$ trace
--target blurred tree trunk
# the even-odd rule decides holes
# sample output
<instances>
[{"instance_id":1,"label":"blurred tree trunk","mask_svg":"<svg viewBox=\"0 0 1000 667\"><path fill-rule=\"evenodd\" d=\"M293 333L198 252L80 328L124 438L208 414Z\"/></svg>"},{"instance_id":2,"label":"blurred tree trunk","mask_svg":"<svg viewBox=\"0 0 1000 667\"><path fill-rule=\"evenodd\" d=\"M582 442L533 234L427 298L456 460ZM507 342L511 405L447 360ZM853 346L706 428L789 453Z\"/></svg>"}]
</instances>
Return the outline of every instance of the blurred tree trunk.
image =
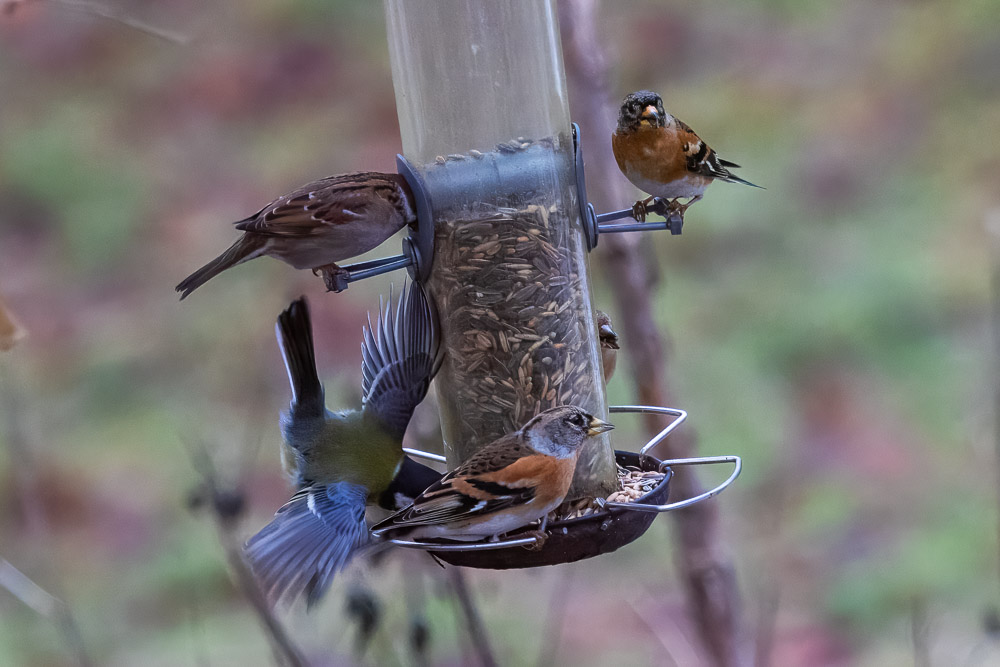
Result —
<instances>
[{"instance_id":1,"label":"blurred tree trunk","mask_svg":"<svg viewBox=\"0 0 1000 667\"><path fill-rule=\"evenodd\" d=\"M560 0L559 4L564 54L575 122L581 124L583 145L589 177L587 194L599 212L628 207L632 202L630 189L618 169L611 150L610 135L617 123L617 101L612 101L607 60L597 29L599 0ZM742 645L740 598L734 568L721 543L717 501L707 501L673 513L678 540L675 553L690 610L702 642L702 648L713 664L727 666L746 664L747 660ZM654 318L652 286L656 281L655 267L640 250L648 239L638 234L614 234L601 238L599 250L617 306L615 323L621 325L623 350L636 386L638 403L661 406L675 404L667 379L667 350ZM659 447L662 458L681 458L695 456L696 443L692 428L683 428L672 435ZM696 495L704 490L691 467L678 468L671 489L674 499ZM645 416L645 425L651 436L666 426L670 418L651 414Z\"/></svg>"},{"instance_id":2,"label":"blurred tree trunk","mask_svg":"<svg viewBox=\"0 0 1000 667\"><path fill-rule=\"evenodd\" d=\"M1 293L0 295L0 351L5 351L11 348L25 336L26 332L6 306Z\"/></svg>"}]
</instances>

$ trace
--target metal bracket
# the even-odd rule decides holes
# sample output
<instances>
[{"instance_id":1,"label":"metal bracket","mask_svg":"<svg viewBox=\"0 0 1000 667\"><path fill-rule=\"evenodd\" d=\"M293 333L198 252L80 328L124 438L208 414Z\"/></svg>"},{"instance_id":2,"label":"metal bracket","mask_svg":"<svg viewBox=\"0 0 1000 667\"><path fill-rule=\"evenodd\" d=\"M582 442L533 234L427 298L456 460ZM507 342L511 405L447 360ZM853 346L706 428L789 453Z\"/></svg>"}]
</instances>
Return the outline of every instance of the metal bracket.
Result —
<instances>
[{"instance_id":1,"label":"metal bracket","mask_svg":"<svg viewBox=\"0 0 1000 667\"><path fill-rule=\"evenodd\" d=\"M739 456L729 455L665 460L658 465L661 472L676 466L730 463L734 465L734 470L727 479L713 488L693 497L661 505L634 503L604 502L603 507L634 511L660 513L684 508L720 494L738 478L742 471L742 462ZM476 551L498 549L517 546L530 546L538 543L535 536L492 542L452 543L435 543L413 540L387 540L391 544L406 548L440 551ZM640 458L665 439L688 418L686 411L667 407L634 405L609 406L609 413L653 413L674 416L674 420L647 442L639 451ZM415 457L440 462L446 461L444 456L404 447L405 453Z\"/></svg>"}]
</instances>

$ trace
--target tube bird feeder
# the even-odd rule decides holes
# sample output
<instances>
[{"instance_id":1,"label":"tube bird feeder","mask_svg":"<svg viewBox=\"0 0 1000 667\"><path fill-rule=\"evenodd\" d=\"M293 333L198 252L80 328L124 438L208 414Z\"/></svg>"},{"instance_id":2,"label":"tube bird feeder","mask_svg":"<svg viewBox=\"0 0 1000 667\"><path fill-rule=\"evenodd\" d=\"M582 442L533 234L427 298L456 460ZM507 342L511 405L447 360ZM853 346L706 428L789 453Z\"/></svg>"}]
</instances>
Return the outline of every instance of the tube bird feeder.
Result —
<instances>
[{"instance_id":1,"label":"tube bird feeder","mask_svg":"<svg viewBox=\"0 0 1000 667\"><path fill-rule=\"evenodd\" d=\"M437 307L446 358L436 380L448 465L458 464L487 443L514 430L540 411L559 405L576 405L598 416L608 415L588 272L587 247L576 180L574 138L569 112L555 6L548 0L385 0L389 45L405 162L416 176L431 210L433 241L418 240L422 274ZM593 439L582 451L571 495L602 498L615 489L617 477L614 455L607 435Z\"/></svg>"},{"instance_id":2,"label":"tube bird feeder","mask_svg":"<svg viewBox=\"0 0 1000 667\"><path fill-rule=\"evenodd\" d=\"M576 405L594 414L655 412L675 419L636 453L614 450L606 433L590 440L581 453L568 500L586 499L594 504L583 515L550 521L544 546L527 528L493 542L463 543L391 540L398 546L427 550L455 565L507 569L569 562L613 551L642 535L657 513L685 507L720 493L740 475L742 461L735 456L658 461L647 453L685 420L685 411L656 406L607 406L587 258L602 233L666 230L680 235L683 219L660 200L650 209L664 216L664 222L612 222L632 216L631 208L597 215L586 199L583 159L578 130L570 120L554 0L383 0L403 150L396 164L412 190L418 223L403 243L403 254L350 265L342 285L404 267L426 286L436 306L445 359L436 379L445 456L405 449L408 454L444 462L453 469L486 444L517 429L541 411L560 405ZM729 463L734 467L726 481L695 497L668 502L672 466ZM651 475L659 481L634 502L612 502L619 487L620 473Z\"/></svg>"}]
</instances>

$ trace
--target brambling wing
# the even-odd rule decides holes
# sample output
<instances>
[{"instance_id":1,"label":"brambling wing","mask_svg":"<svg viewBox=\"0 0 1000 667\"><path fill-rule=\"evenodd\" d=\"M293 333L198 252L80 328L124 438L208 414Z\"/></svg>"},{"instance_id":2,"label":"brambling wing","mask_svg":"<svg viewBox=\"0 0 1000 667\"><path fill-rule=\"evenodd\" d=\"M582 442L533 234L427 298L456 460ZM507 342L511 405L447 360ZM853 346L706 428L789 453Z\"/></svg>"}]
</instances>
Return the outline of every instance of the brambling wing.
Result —
<instances>
[{"instance_id":1,"label":"brambling wing","mask_svg":"<svg viewBox=\"0 0 1000 667\"><path fill-rule=\"evenodd\" d=\"M266 597L272 604L283 598L291 599L304 592L310 606L319 600L328 588L335 574L344 567L353 555L370 541L364 516L367 491L361 486L342 482L336 484L311 486L301 490L276 512L274 519L247 542L245 549L250 565Z\"/></svg>"},{"instance_id":2,"label":"brambling wing","mask_svg":"<svg viewBox=\"0 0 1000 667\"><path fill-rule=\"evenodd\" d=\"M538 484L543 476L545 463L552 459L539 455L520 442L519 434L514 433L504 437L481 450L461 466L427 488L409 507L377 524L372 530L375 535L387 529L456 522L496 512L529 502L535 497Z\"/></svg>"},{"instance_id":3,"label":"brambling wing","mask_svg":"<svg viewBox=\"0 0 1000 667\"><path fill-rule=\"evenodd\" d=\"M434 310L419 284L411 283L403 289L394 311L391 292L388 304L381 305L375 327L370 320L365 328L362 346L363 397L362 410L375 416L388 431L402 438L414 410L426 394L431 381L440 366L442 358Z\"/></svg>"},{"instance_id":4,"label":"brambling wing","mask_svg":"<svg viewBox=\"0 0 1000 667\"><path fill-rule=\"evenodd\" d=\"M719 180L744 184L752 187L763 188L739 177L728 170L732 168L739 168L738 164L719 158L715 150L711 149L686 123L674 117L685 151L686 165L689 172Z\"/></svg>"},{"instance_id":5,"label":"brambling wing","mask_svg":"<svg viewBox=\"0 0 1000 667\"><path fill-rule=\"evenodd\" d=\"M382 204L382 198L395 190L396 185L382 174L375 172L358 172L324 178L306 185L287 195L280 197L253 215L234 224L238 230L269 236L294 237L308 237L323 234L327 229L365 219L370 208Z\"/></svg>"}]
</instances>

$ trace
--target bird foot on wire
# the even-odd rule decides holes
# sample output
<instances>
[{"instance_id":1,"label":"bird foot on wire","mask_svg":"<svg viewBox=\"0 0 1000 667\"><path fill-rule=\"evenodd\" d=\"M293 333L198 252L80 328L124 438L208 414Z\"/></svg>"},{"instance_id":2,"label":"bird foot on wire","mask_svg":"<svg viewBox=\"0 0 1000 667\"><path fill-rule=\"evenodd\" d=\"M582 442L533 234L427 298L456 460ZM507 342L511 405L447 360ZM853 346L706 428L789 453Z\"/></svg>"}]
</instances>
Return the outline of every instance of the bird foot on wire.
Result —
<instances>
[{"instance_id":1,"label":"bird foot on wire","mask_svg":"<svg viewBox=\"0 0 1000 667\"><path fill-rule=\"evenodd\" d=\"M649 212L656 212L650 209L650 203L652 202L655 207L660 200L654 197L649 197L645 199L637 201L632 205L632 217L637 221L641 223L646 221L646 218Z\"/></svg>"},{"instance_id":2,"label":"bird foot on wire","mask_svg":"<svg viewBox=\"0 0 1000 667\"><path fill-rule=\"evenodd\" d=\"M548 532L543 529L535 529L537 530L528 531L518 536L521 537L534 537L537 541L533 544L529 545L525 545L525 549L532 551L541 551L549 537Z\"/></svg>"},{"instance_id":3,"label":"bird foot on wire","mask_svg":"<svg viewBox=\"0 0 1000 667\"><path fill-rule=\"evenodd\" d=\"M350 272L334 263L329 265L313 268L314 275L322 275L323 279L328 291L341 292L347 289L349 281Z\"/></svg>"},{"instance_id":4,"label":"bird foot on wire","mask_svg":"<svg viewBox=\"0 0 1000 667\"><path fill-rule=\"evenodd\" d=\"M646 222L646 218L650 214L660 215L665 219L672 234L680 234L684 223L684 213L688 207L702 197L698 196L682 206L677 199L667 199L656 197L651 197L635 202L632 208L632 215L635 220L642 223Z\"/></svg>"}]
</instances>

